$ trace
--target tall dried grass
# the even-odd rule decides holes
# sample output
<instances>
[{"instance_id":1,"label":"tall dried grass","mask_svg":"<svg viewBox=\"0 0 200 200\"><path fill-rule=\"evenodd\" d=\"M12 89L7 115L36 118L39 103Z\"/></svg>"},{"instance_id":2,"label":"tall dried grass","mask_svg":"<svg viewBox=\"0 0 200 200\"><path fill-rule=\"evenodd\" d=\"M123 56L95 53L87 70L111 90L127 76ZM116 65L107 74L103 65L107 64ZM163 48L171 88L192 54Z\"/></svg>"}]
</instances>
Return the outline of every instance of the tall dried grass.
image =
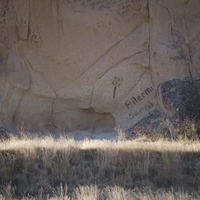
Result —
<instances>
[{"instance_id":1,"label":"tall dried grass","mask_svg":"<svg viewBox=\"0 0 200 200\"><path fill-rule=\"evenodd\" d=\"M0 200L19 199L31 199L38 200L42 199L55 200L59 199L96 200L113 199L117 200L128 199L199 199L200 195L200 141L167 141L162 139L153 142L147 138L139 138L131 141L123 140L116 141L100 140L92 140L76 141L71 138L60 137L56 140L50 136L42 138L35 138L22 134L20 138L13 136L8 140L4 140L0 142Z\"/></svg>"}]
</instances>

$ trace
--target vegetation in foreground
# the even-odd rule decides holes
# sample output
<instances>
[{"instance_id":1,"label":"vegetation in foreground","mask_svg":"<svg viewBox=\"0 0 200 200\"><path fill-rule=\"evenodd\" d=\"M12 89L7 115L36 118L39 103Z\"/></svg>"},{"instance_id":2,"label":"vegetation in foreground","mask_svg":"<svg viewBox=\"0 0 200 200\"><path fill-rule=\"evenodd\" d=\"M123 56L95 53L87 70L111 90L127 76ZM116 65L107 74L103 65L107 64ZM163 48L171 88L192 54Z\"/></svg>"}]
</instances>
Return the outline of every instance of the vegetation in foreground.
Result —
<instances>
[{"instance_id":1,"label":"vegetation in foreground","mask_svg":"<svg viewBox=\"0 0 200 200\"><path fill-rule=\"evenodd\" d=\"M0 200L19 199L31 199L38 200L42 199L55 200L59 199L66 200L105 200L156 199L200 199L200 143L198 140L194 141L185 140L179 141L174 141L160 140L154 141L144 138L139 138L131 141L121 140L117 141L97 140L86 140L77 142L70 138L61 137L56 141L52 137L38 138L33 138L24 136L20 138L12 136L7 140L0 141Z\"/></svg>"}]
</instances>

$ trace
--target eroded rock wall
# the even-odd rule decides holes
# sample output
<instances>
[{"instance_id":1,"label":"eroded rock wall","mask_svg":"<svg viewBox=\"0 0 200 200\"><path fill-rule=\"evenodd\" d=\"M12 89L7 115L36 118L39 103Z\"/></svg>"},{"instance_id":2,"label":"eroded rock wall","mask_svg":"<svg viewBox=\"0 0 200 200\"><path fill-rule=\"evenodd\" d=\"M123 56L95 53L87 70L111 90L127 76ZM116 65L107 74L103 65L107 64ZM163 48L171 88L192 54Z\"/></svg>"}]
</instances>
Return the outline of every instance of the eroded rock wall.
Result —
<instances>
[{"instance_id":1,"label":"eroded rock wall","mask_svg":"<svg viewBox=\"0 0 200 200\"><path fill-rule=\"evenodd\" d=\"M175 78L194 77L198 75L200 70L199 62L200 58L200 13L200 2L196 0L171 0L167 1L151 0L70 0L0 0L0 124L13 132L22 125L28 131L84 130L89 129L93 131L112 131L116 126L126 130L144 117L150 112L163 104L157 97L157 89L160 83Z\"/></svg>"}]
</instances>

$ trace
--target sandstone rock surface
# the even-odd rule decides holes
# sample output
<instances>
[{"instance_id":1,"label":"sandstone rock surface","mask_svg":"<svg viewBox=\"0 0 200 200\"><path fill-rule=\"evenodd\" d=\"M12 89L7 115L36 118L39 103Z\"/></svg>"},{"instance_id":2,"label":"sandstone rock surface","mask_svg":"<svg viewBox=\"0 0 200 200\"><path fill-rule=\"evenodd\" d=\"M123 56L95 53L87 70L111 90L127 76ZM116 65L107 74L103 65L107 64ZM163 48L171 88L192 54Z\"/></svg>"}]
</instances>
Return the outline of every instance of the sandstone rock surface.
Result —
<instances>
[{"instance_id":1,"label":"sandstone rock surface","mask_svg":"<svg viewBox=\"0 0 200 200\"><path fill-rule=\"evenodd\" d=\"M0 125L11 131L15 131L22 126L28 131L62 131L89 130L95 132L110 131L117 127L127 130L155 109L165 111L162 103L158 96L158 88L161 83L175 78L180 79L187 77L193 78L198 76L200 72L200 0L170 0L166 1L156 0L64 0L57 1L53 0L0 0Z\"/></svg>"},{"instance_id":2,"label":"sandstone rock surface","mask_svg":"<svg viewBox=\"0 0 200 200\"><path fill-rule=\"evenodd\" d=\"M134 133L138 134L142 133L151 134L159 133L163 134L168 137L174 137L180 134L184 134L188 131L187 138L197 137L200 133L200 78L190 78L189 77L182 79L174 79L161 83L158 87L158 98L157 98L160 110L155 109L146 116L141 120L131 127L127 132L128 133L134 132Z\"/></svg>"}]
</instances>

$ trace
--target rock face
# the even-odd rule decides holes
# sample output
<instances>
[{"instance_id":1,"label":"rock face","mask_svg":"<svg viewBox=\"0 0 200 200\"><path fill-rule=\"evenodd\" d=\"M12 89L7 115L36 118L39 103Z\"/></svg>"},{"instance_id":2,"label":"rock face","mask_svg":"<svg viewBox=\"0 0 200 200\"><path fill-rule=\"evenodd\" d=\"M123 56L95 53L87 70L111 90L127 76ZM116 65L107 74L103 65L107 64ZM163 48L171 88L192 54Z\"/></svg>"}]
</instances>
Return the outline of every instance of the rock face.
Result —
<instances>
[{"instance_id":1,"label":"rock face","mask_svg":"<svg viewBox=\"0 0 200 200\"><path fill-rule=\"evenodd\" d=\"M174 117L178 119L183 120L188 117L192 118L190 119L200 118L200 79L198 78L186 78L181 80L173 79L169 81L160 84L159 87L159 92L162 96L160 98L160 105L163 111L170 117Z\"/></svg>"},{"instance_id":2,"label":"rock face","mask_svg":"<svg viewBox=\"0 0 200 200\"><path fill-rule=\"evenodd\" d=\"M158 87L158 98L157 98L160 110L155 109L146 116L141 120L132 126L127 132L130 133L134 132L135 133L158 133L169 134L165 136L173 137L187 129L193 129L193 133L200 135L200 78L186 78L182 79L174 79L161 83Z\"/></svg>"},{"instance_id":3,"label":"rock face","mask_svg":"<svg viewBox=\"0 0 200 200\"><path fill-rule=\"evenodd\" d=\"M0 0L0 125L12 131L16 131L18 127L22 126L28 131L55 131L90 130L95 132L102 131L110 131L117 127L127 130L155 109L165 112L165 101L159 98L158 91L161 86L161 83L169 81L174 78L181 79L189 76L191 80L199 75L200 69L200 0L170 0L166 1L156 0L64 0L57 1L53 0ZM173 92L173 85L170 81L166 88ZM163 97L166 93L165 86L162 85ZM187 91L182 87L183 93L187 95ZM197 89L191 94L198 95ZM194 87L191 85L189 90Z\"/></svg>"}]
</instances>

